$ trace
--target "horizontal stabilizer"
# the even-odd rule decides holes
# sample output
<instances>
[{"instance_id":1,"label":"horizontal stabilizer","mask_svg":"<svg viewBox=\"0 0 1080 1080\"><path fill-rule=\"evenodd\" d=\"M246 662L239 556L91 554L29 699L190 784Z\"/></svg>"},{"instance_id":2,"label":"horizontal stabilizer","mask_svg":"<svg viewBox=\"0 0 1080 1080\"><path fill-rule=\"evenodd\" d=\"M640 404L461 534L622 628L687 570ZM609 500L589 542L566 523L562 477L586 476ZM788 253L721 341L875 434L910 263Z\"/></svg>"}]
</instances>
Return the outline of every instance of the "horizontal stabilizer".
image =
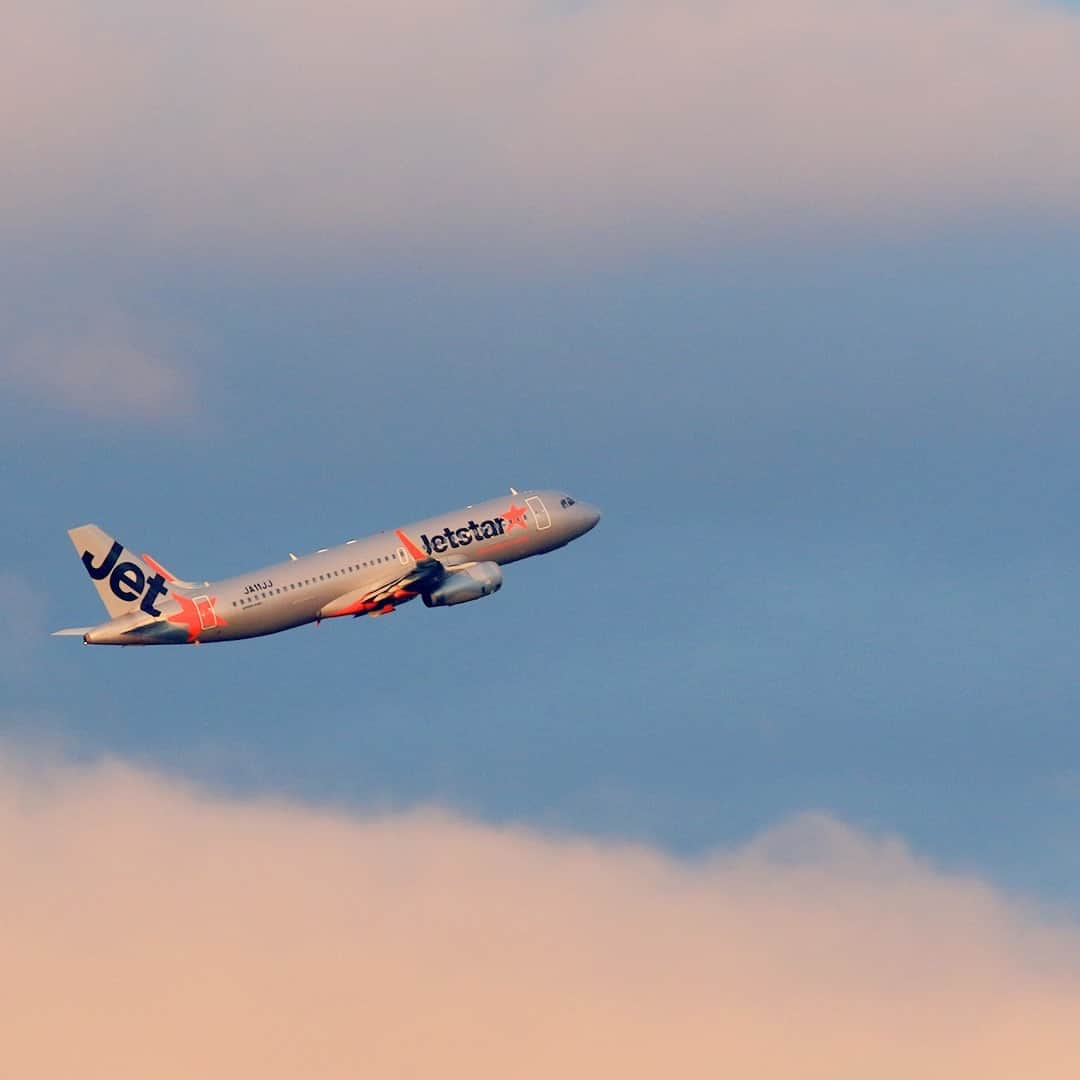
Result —
<instances>
[{"instance_id":1,"label":"horizontal stabilizer","mask_svg":"<svg viewBox=\"0 0 1080 1080\"><path fill-rule=\"evenodd\" d=\"M79 627L77 628L65 628L52 632L52 636L75 636L82 637L94 627Z\"/></svg>"}]
</instances>

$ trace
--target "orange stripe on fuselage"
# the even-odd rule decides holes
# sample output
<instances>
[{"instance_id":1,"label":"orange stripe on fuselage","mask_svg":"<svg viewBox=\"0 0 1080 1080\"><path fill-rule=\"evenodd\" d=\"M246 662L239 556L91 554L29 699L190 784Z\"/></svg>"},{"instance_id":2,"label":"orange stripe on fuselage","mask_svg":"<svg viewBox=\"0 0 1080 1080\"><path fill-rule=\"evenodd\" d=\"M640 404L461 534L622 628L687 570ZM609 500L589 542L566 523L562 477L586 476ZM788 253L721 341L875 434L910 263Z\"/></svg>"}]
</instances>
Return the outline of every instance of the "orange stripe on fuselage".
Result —
<instances>
[{"instance_id":1,"label":"orange stripe on fuselage","mask_svg":"<svg viewBox=\"0 0 1080 1080\"><path fill-rule=\"evenodd\" d=\"M420 561L426 559L428 556L416 546L403 530L396 530L396 534L403 546L414 561Z\"/></svg>"}]
</instances>

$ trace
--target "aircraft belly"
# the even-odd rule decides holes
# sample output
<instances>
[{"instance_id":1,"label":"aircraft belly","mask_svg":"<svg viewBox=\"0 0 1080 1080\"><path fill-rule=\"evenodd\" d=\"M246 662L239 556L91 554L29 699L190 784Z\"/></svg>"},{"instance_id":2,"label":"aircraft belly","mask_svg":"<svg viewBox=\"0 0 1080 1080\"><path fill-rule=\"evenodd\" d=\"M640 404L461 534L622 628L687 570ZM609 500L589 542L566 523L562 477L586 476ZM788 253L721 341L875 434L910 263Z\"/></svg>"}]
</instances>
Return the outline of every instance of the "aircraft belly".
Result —
<instances>
[{"instance_id":1,"label":"aircraft belly","mask_svg":"<svg viewBox=\"0 0 1080 1080\"><path fill-rule=\"evenodd\" d=\"M261 636L292 628L314 621L315 613L309 610L311 602L301 605L295 603L275 604L246 612L244 620L238 620L237 636Z\"/></svg>"},{"instance_id":2,"label":"aircraft belly","mask_svg":"<svg viewBox=\"0 0 1080 1080\"><path fill-rule=\"evenodd\" d=\"M555 550L566 545L570 541L556 535L542 542L537 538L532 538L532 543L501 553L492 554L491 560L501 565L505 565Z\"/></svg>"},{"instance_id":3,"label":"aircraft belly","mask_svg":"<svg viewBox=\"0 0 1080 1080\"><path fill-rule=\"evenodd\" d=\"M237 640L267 635L294 628L315 621L314 602L311 597L274 597L237 609L227 607L219 609L224 618L222 625L202 631L199 636L202 642Z\"/></svg>"}]
</instances>

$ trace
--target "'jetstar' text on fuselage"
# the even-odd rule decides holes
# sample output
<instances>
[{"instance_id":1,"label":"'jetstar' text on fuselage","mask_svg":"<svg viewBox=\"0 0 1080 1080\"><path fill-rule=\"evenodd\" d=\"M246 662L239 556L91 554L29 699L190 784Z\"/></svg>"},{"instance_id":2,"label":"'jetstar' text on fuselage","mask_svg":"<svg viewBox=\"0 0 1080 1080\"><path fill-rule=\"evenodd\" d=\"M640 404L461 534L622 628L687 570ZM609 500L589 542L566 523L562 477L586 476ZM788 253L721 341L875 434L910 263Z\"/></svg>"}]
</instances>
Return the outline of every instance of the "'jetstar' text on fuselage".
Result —
<instances>
[{"instance_id":1,"label":"'jetstar' text on fuselage","mask_svg":"<svg viewBox=\"0 0 1080 1080\"><path fill-rule=\"evenodd\" d=\"M428 556L434 553L444 553L448 550L468 546L474 542L503 535L505 522L502 516L480 522L470 520L467 526L455 529L448 527L441 533L431 537L421 533L420 540Z\"/></svg>"}]
</instances>

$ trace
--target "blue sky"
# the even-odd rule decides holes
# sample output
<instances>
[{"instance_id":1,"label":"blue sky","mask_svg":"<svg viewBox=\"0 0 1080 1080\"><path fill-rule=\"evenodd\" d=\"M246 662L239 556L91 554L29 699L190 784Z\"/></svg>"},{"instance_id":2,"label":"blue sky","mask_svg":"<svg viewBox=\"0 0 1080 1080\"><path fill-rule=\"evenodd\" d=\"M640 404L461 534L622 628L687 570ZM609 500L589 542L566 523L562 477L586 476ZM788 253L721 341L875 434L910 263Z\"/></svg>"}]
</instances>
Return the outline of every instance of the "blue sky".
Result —
<instances>
[{"instance_id":1,"label":"blue sky","mask_svg":"<svg viewBox=\"0 0 1080 1080\"><path fill-rule=\"evenodd\" d=\"M763 256L754 249L587 271L458 277L399 270L305 275L194 273L162 266L123 286L124 306L193 327L200 344L177 362L193 387L190 413L89 417L9 398L5 426L8 571L32 596L8 628L19 661L7 664L5 725L21 738L45 735L81 755L110 752L230 787L367 807L442 802L491 819L654 841L682 853L738 840L803 809L825 809L850 822L901 834L931 857L1070 904L1080 895L1074 816L1080 791L1075 642L1077 512L1072 481L1078 333L1067 314L1074 291L1075 240L955 234L902 245L853 245ZM220 648L110 651L41 638L45 629L94 621L98 608L63 530L93 519L185 576L221 575L493 495L510 485L564 487L604 507L602 527L565 551L512 568L498 597L451 611L415 610Z\"/></svg>"},{"instance_id":2,"label":"blue sky","mask_svg":"<svg viewBox=\"0 0 1080 1080\"><path fill-rule=\"evenodd\" d=\"M405 102L399 159L335 157L335 130L359 146L366 131L332 79L325 88L329 134L314 130L306 163L295 130L217 157L221 135L193 104L175 138L191 173L168 182L169 157L134 113L88 149L46 121L40 145L74 160L67 194L13 181L0 272L6 292L0 536L6 560L2 728L20 743L43 740L79 757L113 754L224 788L362 808L442 803L487 820L652 842L680 854L733 843L806 809L905 837L921 855L1074 909L1080 902L1080 692L1076 683L1078 394L1077 235L1067 189L1076 171L1076 100L1039 112L1039 73L1018 72L1015 93L1060 140L1028 166L1009 157L1032 115L1009 113L972 134L969 156L912 127L911 175L893 176L852 118L829 125L802 184L785 187L759 144L672 133L677 169L614 138L598 105L564 143L551 144L562 114L531 114L550 171L530 187L515 170L471 153L507 120L488 84L457 86L438 115L427 97ZM601 527L567 550L511 568L497 598L448 611L414 610L219 648L107 650L47 638L50 628L91 623L99 612L64 530L93 520L185 577L220 576L498 494L510 486L561 487L604 508ZM207 46L210 89L168 66L143 77L154 94L185 78L193 101L216 89L217 54ZM430 168L416 148L455 119L469 129L437 143ZM256 70L272 103L290 82L274 65ZM995 153L1010 163L1000 187L982 182ZM627 162L643 165L624 185L607 186ZM776 137L804 123L780 109ZM916 96L917 64L894 96ZM589 137L613 155L590 165ZM728 164L740 179L714 201ZM621 50L600 42L596 71ZM320 199L319 170L338 171ZM346 201L352 169L363 198ZM274 134L271 110L252 127Z\"/></svg>"}]
</instances>

